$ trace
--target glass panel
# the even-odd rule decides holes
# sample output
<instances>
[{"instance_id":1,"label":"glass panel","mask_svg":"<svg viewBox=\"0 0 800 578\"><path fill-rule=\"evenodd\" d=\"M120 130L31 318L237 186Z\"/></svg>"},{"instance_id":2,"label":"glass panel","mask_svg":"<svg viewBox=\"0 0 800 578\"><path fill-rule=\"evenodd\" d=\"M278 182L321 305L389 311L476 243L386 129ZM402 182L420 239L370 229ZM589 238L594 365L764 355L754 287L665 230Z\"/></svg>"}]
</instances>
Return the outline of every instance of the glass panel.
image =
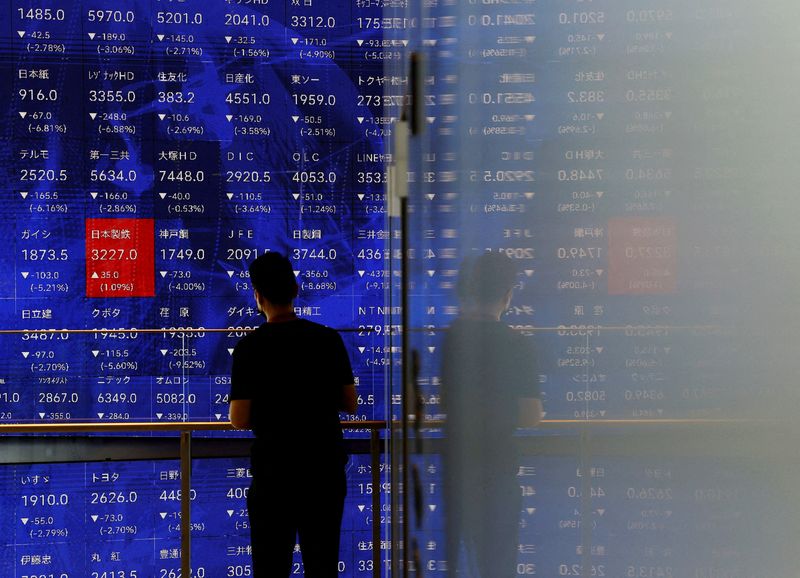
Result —
<instances>
[{"instance_id":1,"label":"glass panel","mask_svg":"<svg viewBox=\"0 0 800 578\"><path fill-rule=\"evenodd\" d=\"M798 45L793 30L800 14L795 3L776 0L757 4L736 0L633 2L564 0L560 2L427 2L420 6L410 48L424 54L424 134L411 138L409 322L405 330L420 365L407 414L426 418L421 431L408 430L409 470L404 478L408 504L406 554L418 574L492 577L518 575L660 577L767 576L789 574L797 558L786 537L798 534L790 485L798 469L787 436L796 404L798 281L793 190L799 185L792 153L797 149ZM465 276L464 265L487 253L506 255L516 268L512 298L498 322L486 324L499 300L481 300L482 286L501 279L500 273ZM524 379L529 397L539 388L546 419L538 428L517 427L513 438L498 444L500 430L527 425L503 404L527 405L515 379ZM517 459L516 475L499 473L502 453ZM516 567L499 553L516 547ZM508 326L516 337L501 342L500 326ZM534 353L508 355L524 342ZM466 280L467 294L457 295L458 284ZM414 489L415 466L422 484Z\"/></svg>"}]
</instances>

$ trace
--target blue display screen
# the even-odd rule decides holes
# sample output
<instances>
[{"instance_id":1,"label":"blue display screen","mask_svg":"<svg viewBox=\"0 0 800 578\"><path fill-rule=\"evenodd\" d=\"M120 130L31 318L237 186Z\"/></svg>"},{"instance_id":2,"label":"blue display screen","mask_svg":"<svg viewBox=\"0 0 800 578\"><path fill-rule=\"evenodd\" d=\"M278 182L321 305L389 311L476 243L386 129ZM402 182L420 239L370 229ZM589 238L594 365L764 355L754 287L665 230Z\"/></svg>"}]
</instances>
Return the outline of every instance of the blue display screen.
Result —
<instances>
[{"instance_id":1,"label":"blue display screen","mask_svg":"<svg viewBox=\"0 0 800 578\"><path fill-rule=\"evenodd\" d=\"M52 576L60 578L115 578L176 577L180 575L180 464L176 461L129 462L6 466L0 469L3 491L0 500L2 510L0 556L6 576L27 577ZM195 460L192 485L192 577L209 578L215 576L252 576L251 553L246 498L251 480L247 459L229 459ZM339 567L348 576L372 576L372 491L369 456L353 456L348 467L348 497L345 504ZM293 574L302 575L302 559L298 551L295 555Z\"/></svg>"},{"instance_id":2,"label":"blue display screen","mask_svg":"<svg viewBox=\"0 0 800 578\"><path fill-rule=\"evenodd\" d=\"M300 287L298 314L344 331L363 402L353 418L366 419L382 415L383 390L382 319L385 229L382 107L383 77L377 2L183 1L175 2L9 2L0 13L0 65L8 87L0 96L5 114L2 139L4 204L0 210L0 267L0 328L11 331L0 336L0 422L225 420L227 416L231 351L245 330L263 321L256 310L246 265L268 250L282 251L292 259ZM35 329L67 329L73 332L33 333Z\"/></svg>"}]
</instances>

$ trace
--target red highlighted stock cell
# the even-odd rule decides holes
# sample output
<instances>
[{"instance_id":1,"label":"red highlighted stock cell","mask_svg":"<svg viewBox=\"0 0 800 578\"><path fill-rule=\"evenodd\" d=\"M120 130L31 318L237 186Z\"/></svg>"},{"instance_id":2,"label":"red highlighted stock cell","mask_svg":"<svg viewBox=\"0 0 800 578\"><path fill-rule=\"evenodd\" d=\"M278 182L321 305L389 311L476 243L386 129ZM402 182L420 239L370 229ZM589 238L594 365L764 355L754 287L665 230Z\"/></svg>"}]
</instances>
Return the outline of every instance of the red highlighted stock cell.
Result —
<instances>
[{"instance_id":1,"label":"red highlighted stock cell","mask_svg":"<svg viewBox=\"0 0 800 578\"><path fill-rule=\"evenodd\" d=\"M666 217L649 218L629 217L609 219L608 272L608 292L612 295L629 295L668 294L677 292L677 256L678 248L677 225L674 219Z\"/></svg>"},{"instance_id":2,"label":"red highlighted stock cell","mask_svg":"<svg viewBox=\"0 0 800 578\"><path fill-rule=\"evenodd\" d=\"M153 219L115 218L117 219L86 219L86 297L152 297L155 293L155 231Z\"/></svg>"}]
</instances>

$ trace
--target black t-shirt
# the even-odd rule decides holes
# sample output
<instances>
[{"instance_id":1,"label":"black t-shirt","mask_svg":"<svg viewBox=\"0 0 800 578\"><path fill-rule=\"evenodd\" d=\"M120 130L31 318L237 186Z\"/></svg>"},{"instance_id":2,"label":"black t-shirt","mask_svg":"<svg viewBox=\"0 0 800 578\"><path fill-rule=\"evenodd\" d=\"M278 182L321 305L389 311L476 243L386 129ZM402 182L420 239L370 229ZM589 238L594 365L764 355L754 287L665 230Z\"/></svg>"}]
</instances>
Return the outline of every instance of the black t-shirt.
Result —
<instances>
[{"instance_id":1,"label":"black t-shirt","mask_svg":"<svg viewBox=\"0 0 800 578\"><path fill-rule=\"evenodd\" d=\"M536 357L530 340L501 322L483 319L458 318L447 330L443 346L442 369L442 403L446 416L446 448L448 460L455 474L475 468L504 469L514 468L517 459L513 437L518 422L519 406L521 398L540 398Z\"/></svg>"},{"instance_id":2,"label":"black t-shirt","mask_svg":"<svg viewBox=\"0 0 800 578\"><path fill-rule=\"evenodd\" d=\"M349 357L341 337L335 330L302 318L288 321L264 324L238 342L233 353L231 400L251 400L251 425L256 439L252 451L253 472L270 469L271 464L302 474L319 467L343 465L347 461L338 414L344 386L354 383Z\"/></svg>"}]
</instances>

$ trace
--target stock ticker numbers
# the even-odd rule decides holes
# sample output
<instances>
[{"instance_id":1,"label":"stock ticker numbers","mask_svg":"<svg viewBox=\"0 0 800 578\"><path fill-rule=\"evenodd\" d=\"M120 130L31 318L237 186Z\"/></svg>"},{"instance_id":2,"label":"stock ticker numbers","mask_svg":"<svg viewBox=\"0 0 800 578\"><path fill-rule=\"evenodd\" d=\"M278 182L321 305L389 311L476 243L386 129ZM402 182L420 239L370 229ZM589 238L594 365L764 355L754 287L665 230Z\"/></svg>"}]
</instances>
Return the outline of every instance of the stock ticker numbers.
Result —
<instances>
[{"instance_id":1,"label":"stock ticker numbers","mask_svg":"<svg viewBox=\"0 0 800 578\"><path fill-rule=\"evenodd\" d=\"M86 332L23 333L2 335L0 422L83 420L225 420L231 350L245 330L261 322L255 310L246 265L267 250L281 250L293 259L300 288L299 312L306 317L344 330L363 402L354 418L371 419L382 405L383 335L371 328L383 326L382 302L386 286L383 140L389 129L383 110L384 75L379 3L348 1L198 0L111 3L100 1L7 2L0 18L3 36L0 58L7 89L1 93L6 116L1 147L7 161L0 224L3 236L0 325L11 330L72 329Z\"/></svg>"},{"instance_id":2,"label":"stock ticker numbers","mask_svg":"<svg viewBox=\"0 0 800 578\"><path fill-rule=\"evenodd\" d=\"M180 578L180 464L176 461L134 462L17 465L0 467L4 491L0 497L3 511L1 557L5 575L20 578ZM251 479L247 458L195 460L190 498L192 505L192 578L243 577L252 575L249 523L246 501ZM345 504L339 569L342 576L371 577L373 543L370 528L373 522L369 457L356 456L351 459L348 474L348 497ZM297 552L293 564L293 575L302 575L302 560ZM385 523L387 512L376 512L378 523Z\"/></svg>"}]
</instances>

